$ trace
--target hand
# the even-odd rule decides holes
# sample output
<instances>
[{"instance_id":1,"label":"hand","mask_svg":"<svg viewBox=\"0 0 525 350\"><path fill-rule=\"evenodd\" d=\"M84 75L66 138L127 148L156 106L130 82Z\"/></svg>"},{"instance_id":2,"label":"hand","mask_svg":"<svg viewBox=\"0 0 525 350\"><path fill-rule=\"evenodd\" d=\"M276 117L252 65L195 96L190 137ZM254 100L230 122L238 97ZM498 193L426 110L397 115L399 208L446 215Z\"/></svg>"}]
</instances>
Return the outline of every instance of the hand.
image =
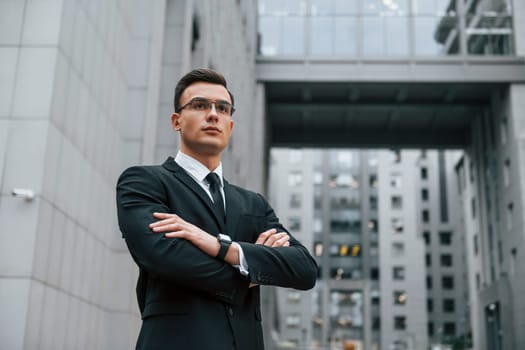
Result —
<instances>
[{"instance_id":1,"label":"hand","mask_svg":"<svg viewBox=\"0 0 525 350\"><path fill-rule=\"evenodd\" d=\"M278 234L276 229L270 229L262 233L261 233L255 243L255 244L259 244L271 247L287 247L290 245L289 242L290 236L285 232L279 232Z\"/></svg>"},{"instance_id":2,"label":"hand","mask_svg":"<svg viewBox=\"0 0 525 350\"><path fill-rule=\"evenodd\" d=\"M254 243L271 247L287 247L290 245L289 242L290 236L285 232L279 232L278 234L276 229L271 229L264 232L259 235L257 241ZM250 283L249 288L258 286L258 284Z\"/></svg>"}]
</instances>

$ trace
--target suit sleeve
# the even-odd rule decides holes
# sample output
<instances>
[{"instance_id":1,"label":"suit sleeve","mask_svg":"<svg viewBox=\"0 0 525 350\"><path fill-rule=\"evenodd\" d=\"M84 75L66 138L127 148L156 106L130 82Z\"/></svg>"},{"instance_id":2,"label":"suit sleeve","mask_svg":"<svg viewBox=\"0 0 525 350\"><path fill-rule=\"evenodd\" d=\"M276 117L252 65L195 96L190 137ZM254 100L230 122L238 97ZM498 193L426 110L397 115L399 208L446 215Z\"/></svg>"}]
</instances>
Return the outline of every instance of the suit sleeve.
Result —
<instances>
[{"instance_id":1,"label":"suit sleeve","mask_svg":"<svg viewBox=\"0 0 525 350\"><path fill-rule=\"evenodd\" d=\"M117 206L119 226L131 254L137 264L153 278L159 278L178 285L208 294L218 300L232 304L241 302L248 289L249 281L240 275L237 270L230 265L209 256L189 242L183 239L165 238L162 233L153 233L148 226L154 221L153 212L160 212L173 213L173 209L168 206L168 199L163 183L151 168L143 167L133 167L126 170L120 177L117 184Z\"/></svg>"},{"instance_id":2,"label":"suit sleeve","mask_svg":"<svg viewBox=\"0 0 525 350\"><path fill-rule=\"evenodd\" d=\"M263 285L271 285L306 290L313 288L316 282L318 267L314 259L303 245L292 236L290 234L290 246L274 248L245 242L239 242L243 249L249 268L249 277L252 283ZM265 200L259 195L265 215L266 220L265 224L266 226L265 230L275 228L279 231L283 231L288 232L280 223L273 210Z\"/></svg>"}]
</instances>

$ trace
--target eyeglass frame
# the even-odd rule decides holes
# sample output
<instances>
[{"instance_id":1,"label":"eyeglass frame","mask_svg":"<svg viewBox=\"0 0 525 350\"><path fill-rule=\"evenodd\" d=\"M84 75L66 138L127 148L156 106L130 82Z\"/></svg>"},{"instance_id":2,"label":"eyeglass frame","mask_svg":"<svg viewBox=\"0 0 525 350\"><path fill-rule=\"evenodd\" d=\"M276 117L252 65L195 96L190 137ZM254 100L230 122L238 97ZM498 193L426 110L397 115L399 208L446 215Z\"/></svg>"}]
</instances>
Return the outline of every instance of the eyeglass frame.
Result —
<instances>
[{"instance_id":1,"label":"eyeglass frame","mask_svg":"<svg viewBox=\"0 0 525 350\"><path fill-rule=\"evenodd\" d=\"M217 108L217 103L219 103L223 105L228 106L231 108L231 112L228 114L231 116L233 115L236 109L235 109L234 105L225 100L218 100L210 99L203 97L195 97L188 101L187 103L180 107L176 111L176 113L180 113L183 109L191 105L193 102L198 101L206 102L210 104L210 106L208 110L211 110L211 106L213 105L218 113Z\"/></svg>"}]
</instances>

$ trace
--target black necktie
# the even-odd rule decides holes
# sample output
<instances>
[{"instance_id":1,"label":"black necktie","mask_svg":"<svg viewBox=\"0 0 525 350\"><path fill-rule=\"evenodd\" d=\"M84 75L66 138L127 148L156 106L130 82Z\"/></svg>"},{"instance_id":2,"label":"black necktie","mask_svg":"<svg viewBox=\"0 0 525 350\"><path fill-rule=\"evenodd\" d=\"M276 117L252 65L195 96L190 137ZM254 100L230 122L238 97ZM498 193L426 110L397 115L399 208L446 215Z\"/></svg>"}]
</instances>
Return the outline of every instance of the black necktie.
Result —
<instances>
[{"instance_id":1,"label":"black necktie","mask_svg":"<svg viewBox=\"0 0 525 350\"><path fill-rule=\"evenodd\" d=\"M213 205L214 209L220 218L224 219L225 216L224 211L224 204L222 196L220 190L220 180L217 174L212 172L207 175L206 178L210 186L209 188L213 199Z\"/></svg>"}]
</instances>

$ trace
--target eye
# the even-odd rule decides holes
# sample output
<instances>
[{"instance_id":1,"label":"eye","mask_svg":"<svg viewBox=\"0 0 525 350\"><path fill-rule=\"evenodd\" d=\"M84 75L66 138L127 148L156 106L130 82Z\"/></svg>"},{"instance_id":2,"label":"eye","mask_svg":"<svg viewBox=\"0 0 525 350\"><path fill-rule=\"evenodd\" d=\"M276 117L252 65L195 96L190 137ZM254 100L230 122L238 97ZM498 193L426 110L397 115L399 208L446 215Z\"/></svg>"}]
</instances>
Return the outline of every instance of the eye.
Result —
<instances>
[{"instance_id":1,"label":"eye","mask_svg":"<svg viewBox=\"0 0 525 350\"><path fill-rule=\"evenodd\" d=\"M193 109L202 111L203 110L207 110L209 106L209 102L202 100L194 100L192 103L192 107Z\"/></svg>"},{"instance_id":2,"label":"eye","mask_svg":"<svg viewBox=\"0 0 525 350\"><path fill-rule=\"evenodd\" d=\"M229 114L229 109L230 111L229 105L222 103L217 103L216 106L217 111L221 113L228 114Z\"/></svg>"}]
</instances>

